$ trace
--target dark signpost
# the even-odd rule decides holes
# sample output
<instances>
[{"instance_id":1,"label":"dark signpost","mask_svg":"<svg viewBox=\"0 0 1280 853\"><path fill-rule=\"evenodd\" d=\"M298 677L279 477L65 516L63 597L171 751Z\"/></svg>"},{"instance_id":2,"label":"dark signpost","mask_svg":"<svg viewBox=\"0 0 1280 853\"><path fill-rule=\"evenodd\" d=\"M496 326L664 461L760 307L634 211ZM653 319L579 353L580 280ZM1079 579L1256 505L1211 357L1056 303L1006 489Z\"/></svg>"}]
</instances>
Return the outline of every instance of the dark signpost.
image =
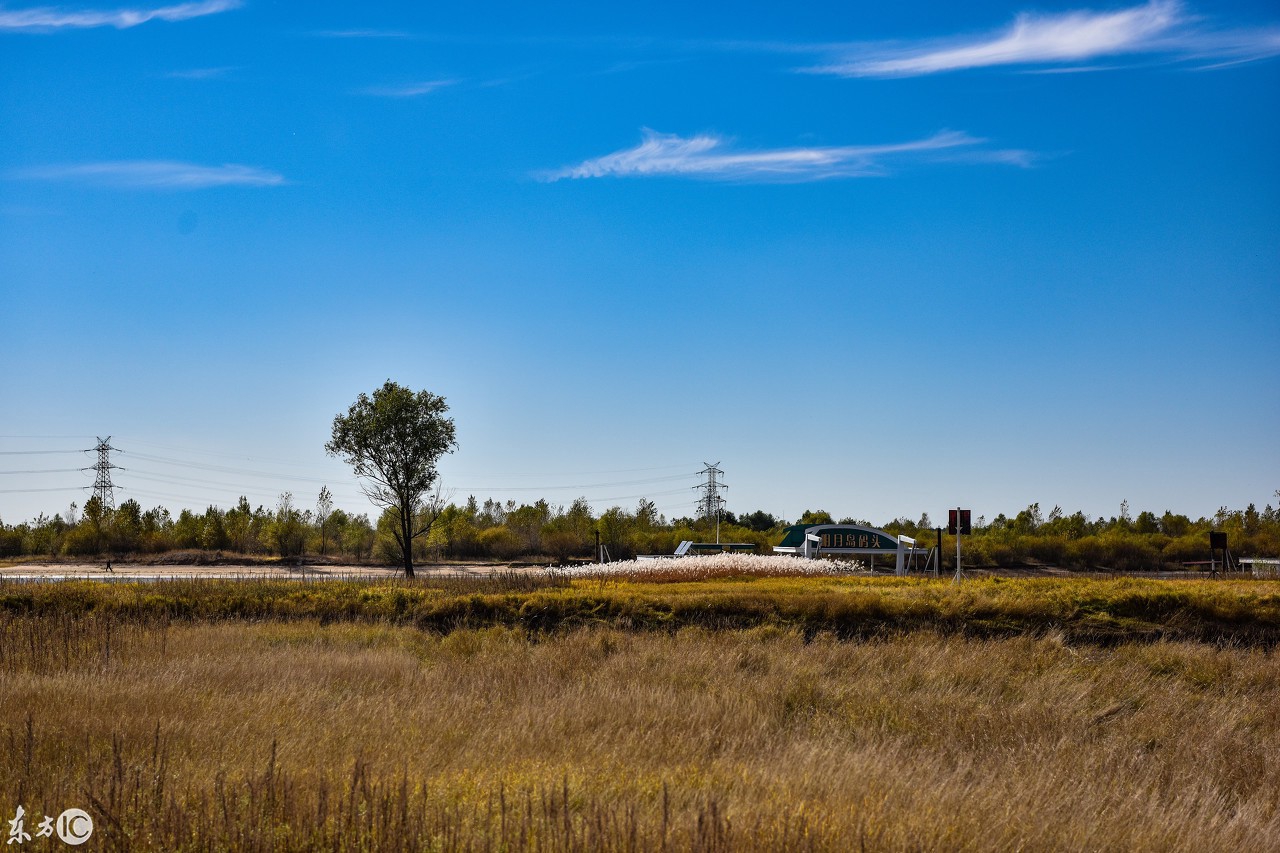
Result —
<instances>
[{"instance_id":1,"label":"dark signpost","mask_svg":"<svg viewBox=\"0 0 1280 853\"><path fill-rule=\"evenodd\" d=\"M956 569L954 580L958 582L962 579L961 546L961 535L971 533L971 513L969 509L956 508L948 510L948 532L956 537L956 546L957 552Z\"/></svg>"},{"instance_id":2,"label":"dark signpost","mask_svg":"<svg viewBox=\"0 0 1280 853\"><path fill-rule=\"evenodd\" d=\"M1223 571L1228 571L1230 568L1230 560L1227 541L1227 533L1218 531L1211 531L1209 534L1211 553L1211 576L1217 576L1218 572L1216 559L1218 552L1222 551L1222 559Z\"/></svg>"}]
</instances>

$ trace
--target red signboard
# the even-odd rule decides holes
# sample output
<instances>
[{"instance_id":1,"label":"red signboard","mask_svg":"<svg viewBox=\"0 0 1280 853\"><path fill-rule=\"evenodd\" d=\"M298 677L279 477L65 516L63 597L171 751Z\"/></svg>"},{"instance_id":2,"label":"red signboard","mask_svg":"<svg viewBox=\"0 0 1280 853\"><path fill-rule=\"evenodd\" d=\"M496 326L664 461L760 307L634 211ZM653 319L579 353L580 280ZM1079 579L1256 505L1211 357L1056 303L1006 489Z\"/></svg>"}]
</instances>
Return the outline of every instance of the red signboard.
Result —
<instances>
[{"instance_id":1,"label":"red signboard","mask_svg":"<svg viewBox=\"0 0 1280 853\"><path fill-rule=\"evenodd\" d=\"M967 509L950 509L948 512L948 533L954 535L958 533L963 534L971 534L971 511Z\"/></svg>"}]
</instances>

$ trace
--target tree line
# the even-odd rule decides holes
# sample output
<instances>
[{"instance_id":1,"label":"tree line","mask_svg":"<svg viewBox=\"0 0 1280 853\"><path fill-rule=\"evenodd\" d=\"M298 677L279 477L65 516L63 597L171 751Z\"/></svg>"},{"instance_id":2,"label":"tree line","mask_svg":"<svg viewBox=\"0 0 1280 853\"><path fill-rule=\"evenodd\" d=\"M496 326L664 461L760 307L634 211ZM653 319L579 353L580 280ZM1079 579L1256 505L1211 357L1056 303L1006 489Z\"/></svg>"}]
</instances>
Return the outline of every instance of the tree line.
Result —
<instances>
[{"instance_id":1,"label":"tree line","mask_svg":"<svg viewBox=\"0 0 1280 853\"><path fill-rule=\"evenodd\" d=\"M301 507L290 492L280 495L275 507L253 506L243 497L229 510L210 505L202 514L185 508L175 515L161 505L145 510L133 499L109 511L96 497L51 517L45 516L10 526L0 521L0 557L122 558L191 550L254 557L317 558L396 565L403 563L401 521L395 510L386 508L375 520L334 508L328 489L323 488L312 506ZM1151 570L1208 559L1208 531L1226 531L1235 556L1280 556L1280 512L1271 506L1234 510L1223 507L1210 518L1145 511L1133 516L1125 503L1116 516L1095 518L1055 507L1045 513L1037 502L1016 513L976 518L973 533L963 539L966 564L1008 567L1039 563L1080 569ZM714 541L713 521L684 517L668 519L647 499L630 508L615 506L597 514L584 497L565 505L475 499L458 502L424 502L413 522L428 532L412 540L414 561L488 560L560 563L597 558L597 540L611 560L624 559L640 554L671 554L681 540ZM739 515L727 511L720 518L720 541L752 543L761 554L780 541L789 522L760 510ZM928 514L876 524L850 517L836 518L824 510L808 510L795 524L843 523L864 525L914 537L925 548L935 543L935 527ZM944 535L944 565L954 557L954 539Z\"/></svg>"},{"instance_id":2,"label":"tree line","mask_svg":"<svg viewBox=\"0 0 1280 853\"><path fill-rule=\"evenodd\" d=\"M79 557L141 556L193 550L255 556L273 555L284 558L299 558L305 555L330 556L364 562L372 557L378 535L367 514L351 515L333 507L328 488L322 488L314 509L297 507L291 493L281 493L275 507L252 507L244 496L230 510L211 505L201 514L185 508L175 516L163 505L144 510L136 500L126 500L113 510L105 506L97 496L89 498L82 509L73 502L66 512L10 526L0 521L0 556Z\"/></svg>"},{"instance_id":3,"label":"tree line","mask_svg":"<svg viewBox=\"0 0 1280 853\"><path fill-rule=\"evenodd\" d=\"M983 515L976 518L972 534L962 538L966 564L1005 567L1040 564L1087 570L1152 571L1210 560L1208 533L1212 531L1226 532L1230 550L1235 557L1280 557L1280 510L1269 505L1260 511L1251 502L1243 511L1220 507L1213 516L1195 518L1166 510L1161 516L1147 510L1133 516L1126 500L1116 516L1093 518L1079 511L1067 515L1059 505L1045 513L1037 502L1010 516L1000 513L989 521ZM935 526L925 514L918 522L899 518L883 527L888 531L915 537L925 544L935 543ZM954 562L954 539L944 535L943 559Z\"/></svg>"}]
</instances>

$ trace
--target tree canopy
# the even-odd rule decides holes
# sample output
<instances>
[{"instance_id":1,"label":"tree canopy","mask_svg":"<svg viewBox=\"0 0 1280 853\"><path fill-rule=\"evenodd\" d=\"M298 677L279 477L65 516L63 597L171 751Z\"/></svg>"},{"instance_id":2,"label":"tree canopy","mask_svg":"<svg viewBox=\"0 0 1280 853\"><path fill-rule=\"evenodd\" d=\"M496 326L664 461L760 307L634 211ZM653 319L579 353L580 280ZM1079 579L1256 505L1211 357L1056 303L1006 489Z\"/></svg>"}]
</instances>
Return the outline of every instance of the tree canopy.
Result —
<instances>
[{"instance_id":1,"label":"tree canopy","mask_svg":"<svg viewBox=\"0 0 1280 853\"><path fill-rule=\"evenodd\" d=\"M331 439L324 447L329 454L343 458L362 481L362 488L371 501L390 510L394 517L394 538L401 552L406 577L413 577L413 539L430 530L441 508L438 499L427 498L438 480L437 463L440 457L456 448L455 429L444 398L424 390L417 392L388 380L371 395L361 393L345 414L338 414L333 421Z\"/></svg>"}]
</instances>

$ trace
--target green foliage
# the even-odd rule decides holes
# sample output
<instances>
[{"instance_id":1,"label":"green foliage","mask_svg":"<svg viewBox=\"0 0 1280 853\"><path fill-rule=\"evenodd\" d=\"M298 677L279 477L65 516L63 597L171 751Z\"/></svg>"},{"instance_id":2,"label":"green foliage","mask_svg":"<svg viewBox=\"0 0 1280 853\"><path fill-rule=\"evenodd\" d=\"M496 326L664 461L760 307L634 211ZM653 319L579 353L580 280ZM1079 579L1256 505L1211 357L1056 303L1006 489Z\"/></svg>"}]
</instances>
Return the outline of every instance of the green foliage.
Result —
<instances>
[{"instance_id":1,"label":"green foliage","mask_svg":"<svg viewBox=\"0 0 1280 853\"><path fill-rule=\"evenodd\" d=\"M440 456L456 448L454 422L444 415L449 410L444 399L424 390L417 393L388 380L371 396L361 393L345 415L339 414L333 421L331 439L324 447L329 454L343 458L364 481L365 491L372 501L394 513L393 537L400 554L406 576L413 577L413 541L429 531L441 508L436 501L425 499L437 480L436 464Z\"/></svg>"},{"instance_id":2,"label":"green foliage","mask_svg":"<svg viewBox=\"0 0 1280 853\"><path fill-rule=\"evenodd\" d=\"M306 529L309 525L309 513L305 515L293 506L291 493L285 492L280 495L275 515L267 530L268 540L277 554L284 558L297 557L302 555L305 542Z\"/></svg>"},{"instance_id":3,"label":"green foliage","mask_svg":"<svg viewBox=\"0 0 1280 853\"><path fill-rule=\"evenodd\" d=\"M15 528L9 528L0 523L0 557L14 557L22 554L23 542L22 530Z\"/></svg>"},{"instance_id":4,"label":"green foliage","mask_svg":"<svg viewBox=\"0 0 1280 853\"><path fill-rule=\"evenodd\" d=\"M563 563L572 557L582 557L591 554L594 544L595 518L585 498L577 498L567 510L556 512L543 528L542 535L543 544L548 554ZM646 530L660 523L651 519L647 525ZM646 502L642 500L642 507Z\"/></svg>"},{"instance_id":5,"label":"green foliage","mask_svg":"<svg viewBox=\"0 0 1280 853\"><path fill-rule=\"evenodd\" d=\"M342 542L345 552L355 558L357 562L362 562L371 556L375 540L375 532L367 515L362 514L349 520L343 529Z\"/></svg>"},{"instance_id":6,"label":"green foliage","mask_svg":"<svg viewBox=\"0 0 1280 853\"><path fill-rule=\"evenodd\" d=\"M806 525L829 524L835 523L831 514L824 510L805 510L797 524Z\"/></svg>"},{"instance_id":7,"label":"green foliage","mask_svg":"<svg viewBox=\"0 0 1280 853\"><path fill-rule=\"evenodd\" d=\"M758 532L766 532L785 524L771 514L759 509L752 513L745 514L738 519L740 525L747 529Z\"/></svg>"},{"instance_id":8,"label":"green foliage","mask_svg":"<svg viewBox=\"0 0 1280 853\"><path fill-rule=\"evenodd\" d=\"M551 509L545 500L540 500L531 505L523 505L507 515L506 527L519 542L519 552L535 554L541 552L541 531L551 518Z\"/></svg>"},{"instance_id":9,"label":"green foliage","mask_svg":"<svg viewBox=\"0 0 1280 853\"><path fill-rule=\"evenodd\" d=\"M480 532L477 538L479 547L482 551L500 559L512 559L522 552L523 543L516 533L504 526L496 526L487 528Z\"/></svg>"},{"instance_id":10,"label":"green foliage","mask_svg":"<svg viewBox=\"0 0 1280 853\"><path fill-rule=\"evenodd\" d=\"M203 519L195 515L189 509L183 509L173 526L172 542L174 547L181 549L187 549L199 547L199 543L204 526Z\"/></svg>"},{"instance_id":11,"label":"green foliage","mask_svg":"<svg viewBox=\"0 0 1280 853\"><path fill-rule=\"evenodd\" d=\"M606 546L613 559L628 559L635 555L634 547L635 517L622 508L614 506L605 511L597 522L602 544Z\"/></svg>"},{"instance_id":12,"label":"green foliage","mask_svg":"<svg viewBox=\"0 0 1280 853\"><path fill-rule=\"evenodd\" d=\"M332 496L326 485L322 487L317 500L317 507L315 515L316 523L320 536L320 553L323 557L326 553L329 530L328 526L333 512Z\"/></svg>"}]
</instances>

